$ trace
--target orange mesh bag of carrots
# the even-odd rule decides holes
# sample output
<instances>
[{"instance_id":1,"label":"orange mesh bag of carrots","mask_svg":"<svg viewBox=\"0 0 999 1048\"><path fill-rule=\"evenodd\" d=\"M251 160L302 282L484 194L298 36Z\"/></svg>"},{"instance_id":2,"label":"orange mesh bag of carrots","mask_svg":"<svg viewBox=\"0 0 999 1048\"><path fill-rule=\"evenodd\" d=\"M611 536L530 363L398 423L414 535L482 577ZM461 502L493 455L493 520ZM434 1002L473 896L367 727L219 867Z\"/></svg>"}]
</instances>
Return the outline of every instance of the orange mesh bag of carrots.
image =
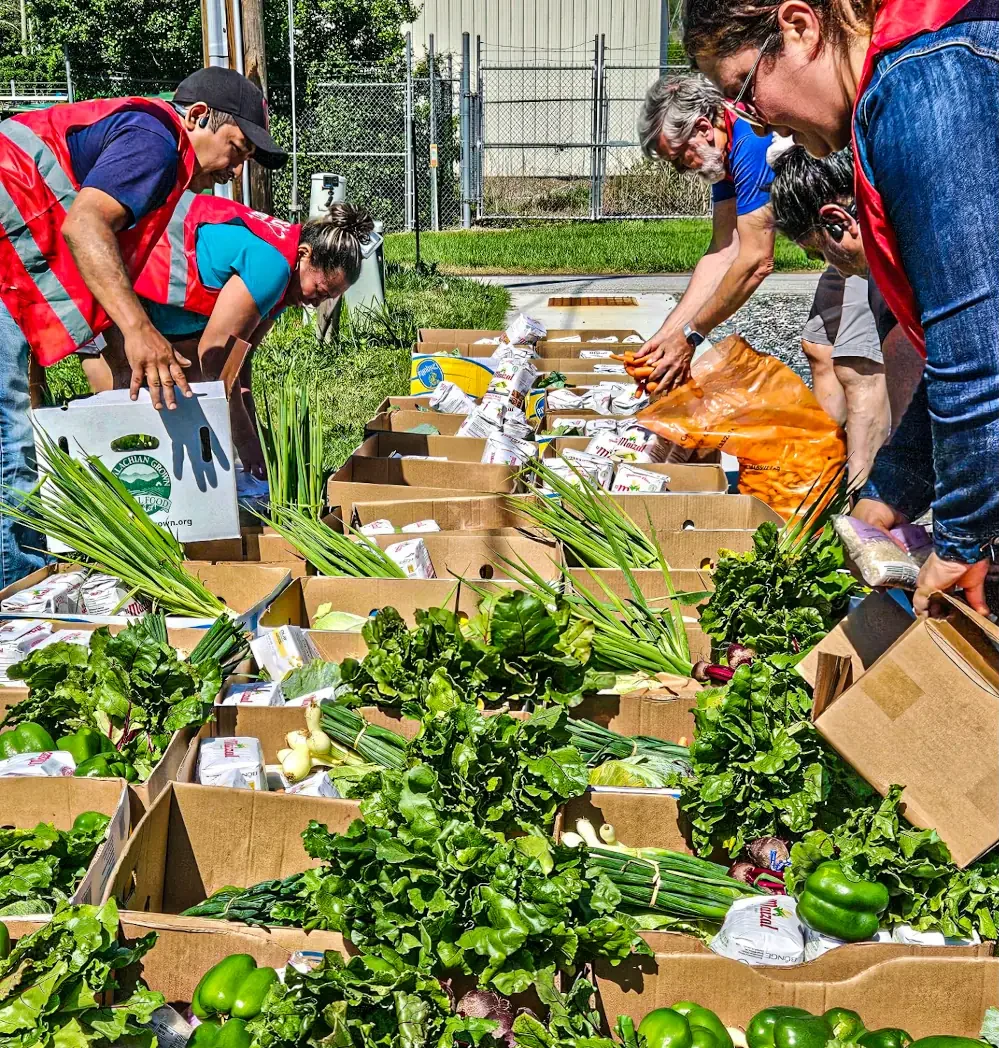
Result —
<instances>
[{"instance_id":1,"label":"orange mesh bag of carrots","mask_svg":"<svg viewBox=\"0 0 999 1048\"><path fill-rule=\"evenodd\" d=\"M719 449L739 459L739 492L758 497L787 519L812 495L817 497L846 461L845 432L822 409L811 391L791 369L775 358L756 352L743 338L733 334L707 351L693 364L691 380L669 394L658 398L638 415L637 421L662 437L691 450Z\"/></svg>"}]
</instances>

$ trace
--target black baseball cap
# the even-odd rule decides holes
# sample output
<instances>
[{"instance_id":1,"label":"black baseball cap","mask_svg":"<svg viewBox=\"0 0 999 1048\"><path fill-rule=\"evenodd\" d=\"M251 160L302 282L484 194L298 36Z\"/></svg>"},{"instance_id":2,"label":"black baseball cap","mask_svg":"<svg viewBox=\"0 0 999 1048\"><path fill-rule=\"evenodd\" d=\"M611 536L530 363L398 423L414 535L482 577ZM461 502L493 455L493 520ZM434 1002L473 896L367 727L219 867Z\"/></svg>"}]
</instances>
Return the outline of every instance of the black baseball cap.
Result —
<instances>
[{"instance_id":1,"label":"black baseball cap","mask_svg":"<svg viewBox=\"0 0 999 1048\"><path fill-rule=\"evenodd\" d=\"M198 70L183 80L178 86L173 97L174 102L181 105L190 105L199 101L205 102L210 108L233 116L237 125L255 148L253 159L264 167L271 169L281 168L287 163L288 154L277 145L268 133L267 103L259 88L237 71L219 66L213 66Z\"/></svg>"}]
</instances>

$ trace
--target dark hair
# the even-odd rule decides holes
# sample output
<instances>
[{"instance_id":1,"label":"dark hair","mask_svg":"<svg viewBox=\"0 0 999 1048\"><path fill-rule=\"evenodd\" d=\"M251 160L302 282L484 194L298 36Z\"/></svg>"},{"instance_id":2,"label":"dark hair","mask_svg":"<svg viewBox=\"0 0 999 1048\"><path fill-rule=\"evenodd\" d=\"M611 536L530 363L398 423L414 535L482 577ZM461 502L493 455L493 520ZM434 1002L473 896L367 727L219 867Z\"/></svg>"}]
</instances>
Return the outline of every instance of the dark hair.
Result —
<instances>
[{"instance_id":1,"label":"dark hair","mask_svg":"<svg viewBox=\"0 0 999 1048\"><path fill-rule=\"evenodd\" d=\"M761 47L778 32L778 12L782 0L684 0L683 22L684 28L683 42L688 55L696 62L697 56L708 53L716 57L726 57L748 47ZM846 36L869 33L875 7L880 0L805 0L822 19L824 29L832 40L838 40Z\"/></svg>"},{"instance_id":2,"label":"dark hair","mask_svg":"<svg viewBox=\"0 0 999 1048\"><path fill-rule=\"evenodd\" d=\"M333 203L327 213L309 220L301 227L300 244L308 244L312 250L311 263L326 273L343 270L349 285L355 283L360 274L362 261L361 246L366 244L374 228L374 221L369 213L346 203Z\"/></svg>"},{"instance_id":3,"label":"dark hair","mask_svg":"<svg viewBox=\"0 0 999 1048\"><path fill-rule=\"evenodd\" d=\"M821 224L820 210L825 204L836 203L852 212L854 205L854 161L852 149L848 147L822 158L814 158L801 146L796 145L783 153L773 163L774 177L770 185L770 201L776 226L790 240L799 241Z\"/></svg>"}]
</instances>

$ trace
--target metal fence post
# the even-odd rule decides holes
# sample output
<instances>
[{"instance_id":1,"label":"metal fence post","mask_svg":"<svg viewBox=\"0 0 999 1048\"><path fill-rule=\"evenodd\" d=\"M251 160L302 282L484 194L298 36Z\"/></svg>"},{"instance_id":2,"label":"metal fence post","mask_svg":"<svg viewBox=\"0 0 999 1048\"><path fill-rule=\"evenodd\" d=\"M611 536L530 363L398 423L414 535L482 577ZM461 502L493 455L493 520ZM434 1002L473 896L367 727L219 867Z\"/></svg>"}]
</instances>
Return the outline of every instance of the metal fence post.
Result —
<instances>
[{"instance_id":1,"label":"metal fence post","mask_svg":"<svg viewBox=\"0 0 999 1048\"><path fill-rule=\"evenodd\" d=\"M595 221L599 214L598 179L598 157L597 146L599 139L600 88L599 35L594 35L591 81L590 144L590 219Z\"/></svg>"},{"instance_id":2,"label":"metal fence post","mask_svg":"<svg viewBox=\"0 0 999 1048\"><path fill-rule=\"evenodd\" d=\"M430 125L429 130L430 197L431 229L437 232L440 228L438 197L438 150L437 127L437 98L438 86L435 57L434 34L429 34L428 56L429 110Z\"/></svg>"},{"instance_id":3,"label":"metal fence post","mask_svg":"<svg viewBox=\"0 0 999 1048\"><path fill-rule=\"evenodd\" d=\"M405 199L405 224L407 231L414 228L414 185L416 174L416 160L413 150L413 90L412 41L411 34L407 33L405 39L405 88L404 111Z\"/></svg>"},{"instance_id":4,"label":"metal fence post","mask_svg":"<svg viewBox=\"0 0 999 1048\"><path fill-rule=\"evenodd\" d=\"M604 183L606 173L610 116L610 101L607 81L606 58L606 39L604 34L600 34L597 56L599 105L598 110L596 214L598 218L603 217L603 205Z\"/></svg>"},{"instance_id":5,"label":"metal fence post","mask_svg":"<svg viewBox=\"0 0 999 1048\"><path fill-rule=\"evenodd\" d=\"M462 208L462 226L467 229L471 227L471 165L472 161L471 148L471 123L470 70L471 57L470 35L465 31L462 35L462 46L460 126L461 142L461 186Z\"/></svg>"},{"instance_id":6,"label":"metal fence post","mask_svg":"<svg viewBox=\"0 0 999 1048\"><path fill-rule=\"evenodd\" d=\"M484 80L482 68L482 38L477 35L476 50L476 89L474 99L474 140L473 194L476 208L476 220L482 219L483 182L483 172L485 151L484 138Z\"/></svg>"}]
</instances>

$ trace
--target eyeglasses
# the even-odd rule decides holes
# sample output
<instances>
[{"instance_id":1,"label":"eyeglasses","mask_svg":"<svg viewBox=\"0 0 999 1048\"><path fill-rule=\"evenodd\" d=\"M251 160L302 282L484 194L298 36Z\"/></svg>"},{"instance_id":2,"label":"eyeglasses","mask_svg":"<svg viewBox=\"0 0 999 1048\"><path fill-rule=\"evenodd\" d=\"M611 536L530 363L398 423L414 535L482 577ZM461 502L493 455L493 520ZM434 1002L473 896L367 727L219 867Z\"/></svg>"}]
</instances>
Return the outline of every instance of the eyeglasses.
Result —
<instances>
[{"instance_id":1,"label":"eyeglasses","mask_svg":"<svg viewBox=\"0 0 999 1048\"><path fill-rule=\"evenodd\" d=\"M727 100L723 102L724 107L734 116L744 120L751 125L754 129L765 130L767 126L766 122L761 119L754 105L755 81L758 68L764 56L768 54L780 38L780 34L774 33L765 41L751 67L736 97L732 101ZM743 109L737 108L741 104Z\"/></svg>"}]
</instances>

